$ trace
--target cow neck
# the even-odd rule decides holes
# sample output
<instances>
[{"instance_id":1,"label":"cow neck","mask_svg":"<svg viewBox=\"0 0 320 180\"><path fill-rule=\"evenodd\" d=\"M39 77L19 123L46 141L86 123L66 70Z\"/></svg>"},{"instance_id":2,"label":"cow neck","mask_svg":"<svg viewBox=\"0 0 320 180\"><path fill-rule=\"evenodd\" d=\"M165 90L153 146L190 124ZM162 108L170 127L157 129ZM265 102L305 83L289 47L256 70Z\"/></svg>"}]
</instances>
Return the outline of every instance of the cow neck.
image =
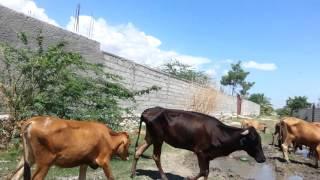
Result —
<instances>
[{"instance_id":1,"label":"cow neck","mask_svg":"<svg viewBox=\"0 0 320 180\"><path fill-rule=\"evenodd\" d=\"M230 126L224 125L223 128L225 133L223 134L224 136L223 140L221 140L222 146L224 150L226 155L227 155L235 151L239 150L243 150L243 148L240 143L240 139L244 136L240 134L244 131L244 129Z\"/></svg>"},{"instance_id":2,"label":"cow neck","mask_svg":"<svg viewBox=\"0 0 320 180\"><path fill-rule=\"evenodd\" d=\"M120 132L121 133L113 132L109 134L112 136L111 147L113 152L116 153L119 146L121 145L122 141L122 135L121 137L122 133Z\"/></svg>"}]
</instances>

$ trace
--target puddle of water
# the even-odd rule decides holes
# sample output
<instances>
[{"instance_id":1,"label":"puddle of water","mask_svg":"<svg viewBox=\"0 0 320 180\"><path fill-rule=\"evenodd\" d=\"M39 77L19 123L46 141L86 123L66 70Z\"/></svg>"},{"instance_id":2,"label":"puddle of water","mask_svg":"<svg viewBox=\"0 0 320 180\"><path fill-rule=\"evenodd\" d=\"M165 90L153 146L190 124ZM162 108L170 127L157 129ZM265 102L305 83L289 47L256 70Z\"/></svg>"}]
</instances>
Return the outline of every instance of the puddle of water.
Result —
<instances>
[{"instance_id":1,"label":"puddle of water","mask_svg":"<svg viewBox=\"0 0 320 180\"><path fill-rule=\"evenodd\" d=\"M252 169L250 177L251 176L253 178L261 180L270 180L275 179L275 172L274 172L272 167L271 166L267 164L263 164L262 167L258 167L256 166Z\"/></svg>"},{"instance_id":2,"label":"puddle of water","mask_svg":"<svg viewBox=\"0 0 320 180\"><path fill-rule=\"evenodd\" d=\"M303 178L299 176L291 176L286 179L290 180L303 180Z\"/></svg>"},{"instance_id":3,"label":"puddle of water","mask_svg":"<svg viewBox=\"0 0 320 180\"><path fill-rule=\"evenodd\" d=\"M304 158L308 158L308 156L309 150L305 148L304 148L301 150L298 148L296 152L296 154L302 155Z\"/></svg>"},{"instance_id":4,"label":"puddle of water","mask_svg":"<svg viewBox=\"0 0 320 180\"><path fill-rule=\"evenodd\" d=\"M261 164L257 163L251 164L250 163L254 161L254 160L249 157L248 158L249 162L244 162L237 160L239 159L227 158L218 158L210 162L210 167L222 169L224 171L231 171L235 174L240 175L240 176L248 179L265 180L303 180L303 178L299 176L291 174L286 174L279 176L275 171L273 166L269 164L265 163Z\"/></svg>"},{"instance_id":5,"label":"puddle of water","mask_svg":"<svg viewBox=\"0 0 320 180\"><path fill-rule=\"evenodd\" d=\"M265 164L259 164L257 163L253 165L251 165L247 162L241 162L238 160L230 158L218 158L212 161L211 162L210 167L219 168L225 170L229 170L241 176L241 177L253 179L266 180L275 180L276 178L275 173L271 165Z\"/></svg>"}]
</instances>

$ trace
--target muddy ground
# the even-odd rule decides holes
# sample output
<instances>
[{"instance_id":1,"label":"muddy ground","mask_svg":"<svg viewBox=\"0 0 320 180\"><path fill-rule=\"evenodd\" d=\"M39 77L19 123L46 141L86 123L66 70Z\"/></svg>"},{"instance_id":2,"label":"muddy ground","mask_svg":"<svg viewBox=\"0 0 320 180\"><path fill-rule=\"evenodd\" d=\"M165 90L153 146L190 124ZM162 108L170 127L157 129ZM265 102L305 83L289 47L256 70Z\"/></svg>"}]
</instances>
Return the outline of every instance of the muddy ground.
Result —
<instances>
[{"instance_id":1,"label":"muddy ground","mask_svg":"<svg viewBox=\"0 0 320 180\"><path fill-rule=\"evenodd\" d=\"M246 179L269 180L296 180L305 179L309 180L320 179L320 169L316 169L313 167L314 161L305 157L306 153L297 153L291 156L292 163L283 162L282 153L276 148L270 145L264 145L263 148L268 161L265 163L259 164L255 162L253 158L249 157L245 152L237 152L233 153L227 157L218 158L211 161L209 179L222 180L242 180ZM169 179L177 180L181 180L185 177L195 175L199 170L196 157L191 152L175 149L169 151L162 154L162 161L163 167ZM135 179L159 179L160 177L158 172L155 166L143 167L139 166L137 171L138 177Z\"/></svg>"}]
</instances>

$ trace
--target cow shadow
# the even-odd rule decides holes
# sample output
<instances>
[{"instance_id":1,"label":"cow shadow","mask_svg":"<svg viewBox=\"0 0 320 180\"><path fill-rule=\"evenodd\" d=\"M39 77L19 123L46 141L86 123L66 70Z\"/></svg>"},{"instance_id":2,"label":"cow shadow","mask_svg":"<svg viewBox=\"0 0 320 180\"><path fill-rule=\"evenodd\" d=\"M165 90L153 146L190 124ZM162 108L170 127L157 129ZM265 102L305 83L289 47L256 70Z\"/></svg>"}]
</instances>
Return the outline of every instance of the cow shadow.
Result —
<instances>
[{"instance_id":1,"label":"cow shadow","mask_svg":"<svg viewBox=\"0 0 320 180\"><path fill-rule=\"evenodd\" d=\"M307 162L302 162L291 159L290 158L290 163L301 165L309 166L310 167L315 168L315 165L311 163ZM287 163L286 160L280 157L269 157L269 159L274 160L276 160L282 163Z\"/></svg>"},{"instance_id":2,"label":"cow shadow","mask_svg":"<svg viewBox=\"0 0 320 180\"><path fill-rule=\"evenodd\" d=\"M290 160L290 162L296 164L305 165L310 167L315 168L315 165L311 163L307 162L301 162L294 160Z\"/></svg>"},{"instance_id":3,"label":"cow shadow","mask_svg":"<svg viewBox=\"0 0 320 180\"><path fill-rule=\"evenodd\" d=\"M147 176L152 179L161 179L160 173L156 170L149 170L137 169L136 171L136 175L139 176ZM184 180L185 178L181 176L170 173L165 173L168 179L173 180Z\"/></svg>"}]
</instances>

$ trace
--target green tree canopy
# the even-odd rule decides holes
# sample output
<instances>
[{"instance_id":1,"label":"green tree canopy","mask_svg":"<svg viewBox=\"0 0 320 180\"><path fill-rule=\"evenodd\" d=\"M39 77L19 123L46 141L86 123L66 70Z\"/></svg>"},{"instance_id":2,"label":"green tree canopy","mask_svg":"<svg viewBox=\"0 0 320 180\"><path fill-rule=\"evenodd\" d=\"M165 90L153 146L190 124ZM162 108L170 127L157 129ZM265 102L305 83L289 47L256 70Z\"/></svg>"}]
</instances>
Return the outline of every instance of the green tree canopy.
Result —
<instances>
[{"instance_id":1,"label":"green tree canopy","mask_svg":"<svg viewBox=\"0 0 320 180\"><path fill-rule=\"evenodd\" d=\"M204 85L208 85L210 82L210 77L202 71L197 71L195 70L190 66L186 64L184 64L176 60L162 65L161 70L162 71L169 74L179 78L191 81Z\"/></svg>"},{"instance_id":2,"label":"green tree canopy","mask_svg":"<svg viewBox=\"0 0 320 180\"><path fill-rule=\"evenodd\" d=\"M290 109L286 106L282 107L284 108L280 108L276 109L276 113L281 117L288 116L290 115Z\"/></svg>"},{"instance_id":3,"label":"green tree canopy","mask_svg":"<svg viewBox=\"0 0 320 180\"><path fill-rule=\"evenodd\" d=\"M244 70L241 66L241 61L240 61L235 64L231 64L231 68L226 75L222 76L220 83L225 86L231 86L232 90L232 94L233 96L237 89L238 88L240 88L239 94L240 92L241 96L247 96L248 94L249 89L256 83L252 82L247 82L246 80L247 76L251 73L244 71Z\"/></svg>"},{"instance_id":4,"label":"green tree canopy","mask_svg":"<svg viewBox=\"0 0 320 180\"><path fill-rule=\"evenodd\" d=\"M267 97L262 93L254 93L253 95L252 93L248 99L249 100L256 103L260 105L260 113L266 115L270 115L273 111L272 104L271 106L270 99Z\"/></svg>"},{"instance_id":5,"label":"green tree canopy","mask_svg":"<svg viewBox=\"0 0 320 180\"><path fill-rule=\"evenodd\" d=\"M311 106L311 102L310 104L307 99L309 99L305 96L294 96L293 98L289 97L286 101L286 105L289 109L290 111L290 115L293 115L293 112L298 110L300 109L307 108Z\"/></svg>"},{"instance_id":6,"label":"green tree canopy","mask_svg":"<svg viewBox=\"0 0 320 180\"><path fill-rule=\"evenodd\" d=\"M151 89L156 91L157 87L153 87L137 92L132 92L120 84L121 77L106 72L102 64L93 64L86 61L77 53L69 52L65 50L65 43L63 42L56 44L44 49L42 45L43 38L40 34L36 39L38 46L36 50L29 48L27 36L23 32L19 36L23 44L23 48L16 48L6 44L1 44L0 49L0 93L4 98L0 103L8 109L14 117L18 120L35 115L54 115L62 118L73 119L92 119L107 122L110 126L117 127L116 121L121 117L124 112L130 112L129 108L123 108L119 106L119 101L123 100L134 101L134 96L138 94L149 93Z\"/></svg>"}]
</instances>

